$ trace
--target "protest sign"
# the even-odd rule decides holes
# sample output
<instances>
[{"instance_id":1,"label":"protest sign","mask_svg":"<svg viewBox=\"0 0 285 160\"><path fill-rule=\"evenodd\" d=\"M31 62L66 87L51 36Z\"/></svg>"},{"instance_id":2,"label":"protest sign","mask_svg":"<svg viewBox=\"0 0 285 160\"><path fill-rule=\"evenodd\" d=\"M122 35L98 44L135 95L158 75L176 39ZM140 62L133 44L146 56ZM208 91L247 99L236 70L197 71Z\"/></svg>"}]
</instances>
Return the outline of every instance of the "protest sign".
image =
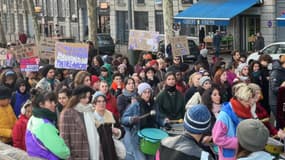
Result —
<instances>
[{"instance_id":1,"label":"protest sign","mask_svg":"<svg viewBox=\"0 0 285 160\"><path fill-rule=\"evenodd\" d=\"M26 58L36 57L38 56L36 48L37 47L33 44L25 44L23 45L11 46L9 52L11 52L14 56L15 54L16 60L20 61L21 59Z\"/></svg>"},{"instance_id":2,"label":"protest sign","mask_svg":"<svg viewBox=\"0 0 285 160\"><path fill-rule=\"evenodd\" d=\"M55 40L50 38L49 39L45 38L47 39L42 39L40 42L40 47L39 51L40 50L39 54L40 58L45 59L51 59L55 57Z\"/></svg>"},{"instance_id":3,"label":"protest sign","mask_svg":"<svg viewBox=\"0 0 285 160\"><path fill-rule=\"evenodd\" d=\"M159 39L159 32L151 31L134 30L130 30L129 37L129 41L128 48L131 50L136 50L149 51L156 52L158 51Z\"/></svg>"},{"instance_id":4,"label":"protest sign","mask_svg":"<svg viewBox=\"0 0 285 160\"><path fill-rule=\"evenodd\" d=\"M179 56L188 55L189 53L188 41L186 36L177 36L179 37L175 37L171 38L171 44L172 52L173 56Z\"/></svg>"},{"instance_id":5,"label":"protest sign","mask_svg":"<svg viewBox=\"0 0 285 160\"><path fill-rule=\"evenodd\" d=\"M22 59L20 61L20 67L21 71L30 72L34 72L39 70L39 60L40 62L39 58L35 57L30 58Z\"/></svg>"},{"instance_id":6,"label":"protest sign","mask_svg":"<svg viewBox=\"0 0 285 160\"><path fill-rule=\"evenodd\" d=\"M88 53L88 46L87 44L77 43L68 43L56 42L55 45L55 67L58 68L70 69L81 70L85 70L87 69Z\"/></svg>"}]
</instances>

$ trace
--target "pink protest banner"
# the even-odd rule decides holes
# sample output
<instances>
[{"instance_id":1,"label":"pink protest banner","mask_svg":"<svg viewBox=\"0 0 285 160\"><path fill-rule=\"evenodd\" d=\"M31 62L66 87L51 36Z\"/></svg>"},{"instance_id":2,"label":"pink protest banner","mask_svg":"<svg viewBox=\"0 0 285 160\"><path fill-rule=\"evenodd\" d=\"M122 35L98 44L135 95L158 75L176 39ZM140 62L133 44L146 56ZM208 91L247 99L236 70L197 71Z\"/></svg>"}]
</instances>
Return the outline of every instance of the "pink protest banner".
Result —
<instances>
[{"instance_id":1,"label":"pink protest banner","mask_svg":"<svg viewBox=\"0 0 285 160\"><path fill-rule=\"evenodd\" d=\"M40 59L37 57L34 57L32 58L21 59L20 62L20 67L21 71L30 72L38 71L39 69L39 63Z\"/></svg>"}]
</instances>

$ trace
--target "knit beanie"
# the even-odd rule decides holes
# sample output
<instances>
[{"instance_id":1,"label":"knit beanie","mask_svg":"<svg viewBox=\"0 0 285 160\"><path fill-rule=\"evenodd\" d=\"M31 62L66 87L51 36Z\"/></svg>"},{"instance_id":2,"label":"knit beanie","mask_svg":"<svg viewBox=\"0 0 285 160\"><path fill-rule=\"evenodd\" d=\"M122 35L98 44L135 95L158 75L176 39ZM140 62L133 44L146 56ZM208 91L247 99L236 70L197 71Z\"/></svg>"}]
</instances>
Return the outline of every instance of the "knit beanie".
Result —
<instances>
[{"instance_id":1,"label":"knit beanie","mask_svg":"<svg viewBox=\"0 0 285 160\"><path fill-rule=\"evenodd\" d=\"M211 124L211 115L208 109L205 105L199 104L198 104L188 109L184 117L184 128L189 132L195 134L202 134L208 132Z\"/></svg>"},{"instance_id":2,"label":"knit beanie","mask_svg":"<svg viewBox=\"0 0 285 160\"><path fill-rule=\"evenodd\" d=\"M30 105L32 104L31 100L28 99L23 105L21 109L21 114L23 114L23 116L26 112L26 108Z\"/></svg>"},{"instance_id":3,"label":"knit beanie","mask_svg":"<svg viewBox=\"0 0 285 160\"><path fill-rule=\"evenodd\" d=\"M92 97L92 101L91 102L93 103L98 100L96 99L101 96L105 98L103 99L106 99L106 97L104 93L100 91L98 91L94 93Z\"/></svg>"},{"instance_id":4,"label":"knit beanie","mask_svg":"<svg viewBox=\"0 0 285 160\"><path fill-rule=\"evenodd\" d=\"M8 87L4 86L0 86L0 100L5 99L10 99L12 95L12 93L10 89Z\"/></svg>"},{"instance_id":5,"label":"knit beanie","mask_svg":"<svg viewBox=\"0 0 285 160\"><path fill-rule=\"evenodd\" d=\"M246 63L241 63L238 65L237 72L241 72L244 67L248 67L248 64Z\"/></svg>"},{"instance_id":6,"label":"knit beanie","mask_svg":"<svg viewBox=\"0 0 285 160\"><path fill-rule=\"evenodd\" d=\"M101 80L100 79L98 76L94 75L92 75L91 78L91 85L92 85L97 82Z\"/></svg>"},{"instance_id":7,"label":"knit beanie","mask_svg":"<svg viewBox=\"0 0 285 160\"><path fill-rule=\"evenodd\" d=\"M263 123L258 120L252 119L247 119L240 122L237 128L237 136L239 144L245 149L252 152L263 150L267 142L269 136L269 132L267 128L263 125Z\"/></svg>"},{"instance_id":8,"label":"knit beanie","mask_svg":"<svg viewBox=\"0 0 285 160\"><path fill-rule=\"evenodd\" d=\"M199 81L200 86L203 86L205 82L210 81L211 81L210 77L206 76L202 76Z\"/></svg>"},{"instance_id":9,"label":"knit beanie","mask_svg":"<svg viewBox=\"0 0 285 160\"><path fill-rule=\"evenodd\" d=\"M208 51L205 47L204 49L200 50L200 54L205 58L207 57Z\"/></svg>"},{"instance_id":10,"label":"knit beanie","mask_svg":"<svg viewBox=\"0 0 285 160\"><path fill-rule=\"evenodd\" d=\"M140 83L138 86L138 94L141 95L146 89L150 89L152 92L152 90L151 86L147 83L143 82L145 83Z\"/></svg>"}]
</instances>

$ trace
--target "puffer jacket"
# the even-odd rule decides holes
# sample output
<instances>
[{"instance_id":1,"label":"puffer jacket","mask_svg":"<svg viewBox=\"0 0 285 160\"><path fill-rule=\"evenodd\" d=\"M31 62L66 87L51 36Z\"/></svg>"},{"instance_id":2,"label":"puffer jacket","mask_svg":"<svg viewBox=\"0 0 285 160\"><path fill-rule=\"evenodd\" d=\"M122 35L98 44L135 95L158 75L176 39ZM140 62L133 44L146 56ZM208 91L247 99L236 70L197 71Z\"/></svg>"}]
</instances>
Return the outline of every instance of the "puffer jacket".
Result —
<instances>
[{"instance_id":1,"label":"puffer jacket","mask_svg":"<svg viewBox=\"0 0 285 160\"><path fill-rule=\"evenodd\" d=\"M198 160L203 159L212 160L211 154L203 150L193 137L187 134L183 134L178 136L165 138L161 141L161 145L159 149L159 153L156 156L156 160Z\"/></svg>"},{"instance_id":2,"label":"puffer jacket","mask_svg":"<svg viewBox=\"0 0 285 160\"><path fill-rule=\"evenodd\" d=\"M272 106L276 106L277 104L277 100L278 90L280 86L285 80L285 68L281 67L279 63L278 65L278 62L274 62L276 63L273 63L273 69L271 73L270 72L269 87L269 105ZM272 112L277 112L275 111L274 111Z\"/></svg>"}]
</instances>

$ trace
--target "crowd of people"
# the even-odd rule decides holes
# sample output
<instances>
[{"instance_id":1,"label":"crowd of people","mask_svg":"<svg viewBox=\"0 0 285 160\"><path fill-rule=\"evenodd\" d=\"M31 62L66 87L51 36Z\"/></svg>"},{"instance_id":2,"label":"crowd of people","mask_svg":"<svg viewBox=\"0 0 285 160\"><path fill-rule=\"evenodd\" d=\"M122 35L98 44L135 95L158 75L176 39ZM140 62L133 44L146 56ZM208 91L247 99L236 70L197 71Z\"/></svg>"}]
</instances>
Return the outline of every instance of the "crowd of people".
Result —
<instances>
[{"instance_id":1,"label":"crowd of people","mask_svg":"<svg viewBox=\"0 0 285 160\"><path fill-rule=\"evenodd\" d=\"M272 156L263 150L269 136L278 136L285 139L285 134L282 130L285 126L284 106L285 80L285 56L281 56L278 61L273 61L269 55L261 55L258 61L246 64L246 56L237 51L233 51L231 62L227 63L221 57L212 62L202 57L209 57L207 49L201 49L201 57L192 65L183 63L181 57L177 56L170 58L156 57L148 53L142 53L138 62L134 67L130 64L128 58L121 55L109 56L102 56L96 55L92 57L86 71L79 71L64 69L58 69L51 65L43 65L38 72L20 72L19 68L2 68L0 78L0 141L26 151L31 156L53 160L61 159L112 160L121 159L132 160L199 159L203 158L208 159L233 160L258 159L263 160L272 159ZM146 128L162 128L166 131L171 129L173 120L182 124L185 131L176 136L171 136L162 140L160 147L155 155L150 155L141 151L138 132ZM275 124L270 123L270 116L271 112L275 117ZM268 64L273 64L271 69Z\"/></svg>"}]
</instances>

